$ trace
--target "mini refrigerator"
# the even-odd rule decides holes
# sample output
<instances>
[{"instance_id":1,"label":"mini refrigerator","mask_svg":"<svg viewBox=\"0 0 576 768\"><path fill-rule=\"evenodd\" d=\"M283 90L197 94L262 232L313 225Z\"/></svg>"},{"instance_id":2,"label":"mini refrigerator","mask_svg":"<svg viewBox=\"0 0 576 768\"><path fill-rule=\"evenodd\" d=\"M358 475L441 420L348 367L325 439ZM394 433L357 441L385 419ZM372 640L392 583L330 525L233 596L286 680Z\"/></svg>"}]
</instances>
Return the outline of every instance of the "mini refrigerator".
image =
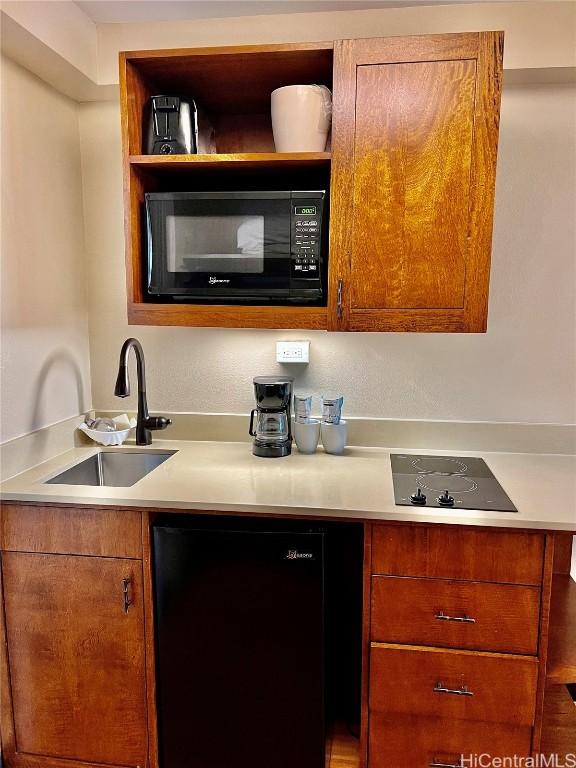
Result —
<instances>
[{"instance_id":1,"label":"mini refrigerator","mask_svg":"<svg viewBox=\"0 0 576 768\"><path fill-rule=\"evenodd\" d=\"M279 521L189 520L182 516L153 526L154 595L160 768L324 768L325 753L324 698L324 533L319 529Z\"/></svg>"}]
</instances>

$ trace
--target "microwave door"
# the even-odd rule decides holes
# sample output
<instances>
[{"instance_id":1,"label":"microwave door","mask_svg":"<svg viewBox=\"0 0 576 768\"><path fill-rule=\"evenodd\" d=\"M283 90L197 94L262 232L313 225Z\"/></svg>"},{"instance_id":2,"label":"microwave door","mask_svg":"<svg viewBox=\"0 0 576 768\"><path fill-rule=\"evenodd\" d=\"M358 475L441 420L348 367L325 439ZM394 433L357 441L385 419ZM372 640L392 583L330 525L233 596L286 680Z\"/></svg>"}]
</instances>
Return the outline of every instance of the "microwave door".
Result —
<instances>
[{"instance_id":1,"label":"microwave door","mask_svg":"<svg viewBox=\"0 0 576 768\"><path fill-rule=\"evenodd\" d=\"M266 299L288 295L290 276L290 199L236 199L231 197L215 199L194 198L157 201L149 201L149 218L153 231L149 233L149 292L158 295L168 295L186 298L229 298Z\"/></svg>"}]
</instances>

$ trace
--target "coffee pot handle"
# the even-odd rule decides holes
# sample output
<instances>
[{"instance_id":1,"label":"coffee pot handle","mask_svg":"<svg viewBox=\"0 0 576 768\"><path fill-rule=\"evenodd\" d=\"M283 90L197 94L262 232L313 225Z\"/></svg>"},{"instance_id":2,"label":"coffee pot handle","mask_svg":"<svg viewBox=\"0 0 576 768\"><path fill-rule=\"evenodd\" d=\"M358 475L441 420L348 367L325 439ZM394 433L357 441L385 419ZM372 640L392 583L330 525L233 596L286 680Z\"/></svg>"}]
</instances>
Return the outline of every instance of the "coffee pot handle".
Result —
<instances>
[{"instance_id":1,"label":"coffee pot handle","mask_svg":"<svg viewBox=\"0 0 576 768\"><path fill-rule=\"evenodd\" d=\"M254 437L257 435L256 434L253 430L253 428L254 416L257 411L257 409L253 409L251 412L250 418L250 422L249 431L250 436Z\"/></svg>"}]
</instances>

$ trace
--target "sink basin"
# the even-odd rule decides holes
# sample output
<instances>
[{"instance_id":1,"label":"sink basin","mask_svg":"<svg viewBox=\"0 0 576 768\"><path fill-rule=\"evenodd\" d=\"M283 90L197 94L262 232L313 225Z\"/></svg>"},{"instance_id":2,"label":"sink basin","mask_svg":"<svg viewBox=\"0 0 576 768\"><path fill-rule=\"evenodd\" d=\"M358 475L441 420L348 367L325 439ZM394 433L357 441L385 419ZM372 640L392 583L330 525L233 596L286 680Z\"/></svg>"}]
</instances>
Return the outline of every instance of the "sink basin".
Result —
<instances>
[{"instance_id":1,"label":"sink basin","mask_svg":"<svg viewBox=\"0 0 576 768\"><path fill-rule=\"evenodd\" d=\"M124 451L120 452L106 451L101 451L82 461L45 482L49 484L124 487L132 486L172 456L177 451L147 451Z\"/></svg>"}]
</instances>

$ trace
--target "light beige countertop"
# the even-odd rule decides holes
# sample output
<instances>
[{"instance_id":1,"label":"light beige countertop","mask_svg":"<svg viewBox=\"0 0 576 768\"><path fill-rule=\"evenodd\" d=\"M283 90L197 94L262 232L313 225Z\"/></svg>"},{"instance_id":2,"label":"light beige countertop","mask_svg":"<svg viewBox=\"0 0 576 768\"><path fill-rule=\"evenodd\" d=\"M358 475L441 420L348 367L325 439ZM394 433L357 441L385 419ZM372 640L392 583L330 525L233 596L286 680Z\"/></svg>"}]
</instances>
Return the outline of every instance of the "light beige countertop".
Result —
<instances>
[{"instance_id":1,"label":"light beige countertop","mask_svg":"<svg viewBox=\"0 0 576 768\"><path fill-rule=\"evenodd\" d=\"M97 451L97 447L77 447L4 482L0 487L0 500L64 504L85 504L244 512L283 515L299 514L313 517L354 518L388 521L434 523L576 531L576 456L572 455L408 450L392 450L396 453L479 456L484 459L518 509L518 513L395 506L389 452L383 448L348 448L344 456L331 456L320 451L311 456L295 453L284 459L266 459L253 457L249 443L154 440L152 448L138 448L129 444L123 448L106 450L176 450L174 455L131 487L96 487L75 485L48 485L43 482Z\"/></svg>"}]
</instances>

